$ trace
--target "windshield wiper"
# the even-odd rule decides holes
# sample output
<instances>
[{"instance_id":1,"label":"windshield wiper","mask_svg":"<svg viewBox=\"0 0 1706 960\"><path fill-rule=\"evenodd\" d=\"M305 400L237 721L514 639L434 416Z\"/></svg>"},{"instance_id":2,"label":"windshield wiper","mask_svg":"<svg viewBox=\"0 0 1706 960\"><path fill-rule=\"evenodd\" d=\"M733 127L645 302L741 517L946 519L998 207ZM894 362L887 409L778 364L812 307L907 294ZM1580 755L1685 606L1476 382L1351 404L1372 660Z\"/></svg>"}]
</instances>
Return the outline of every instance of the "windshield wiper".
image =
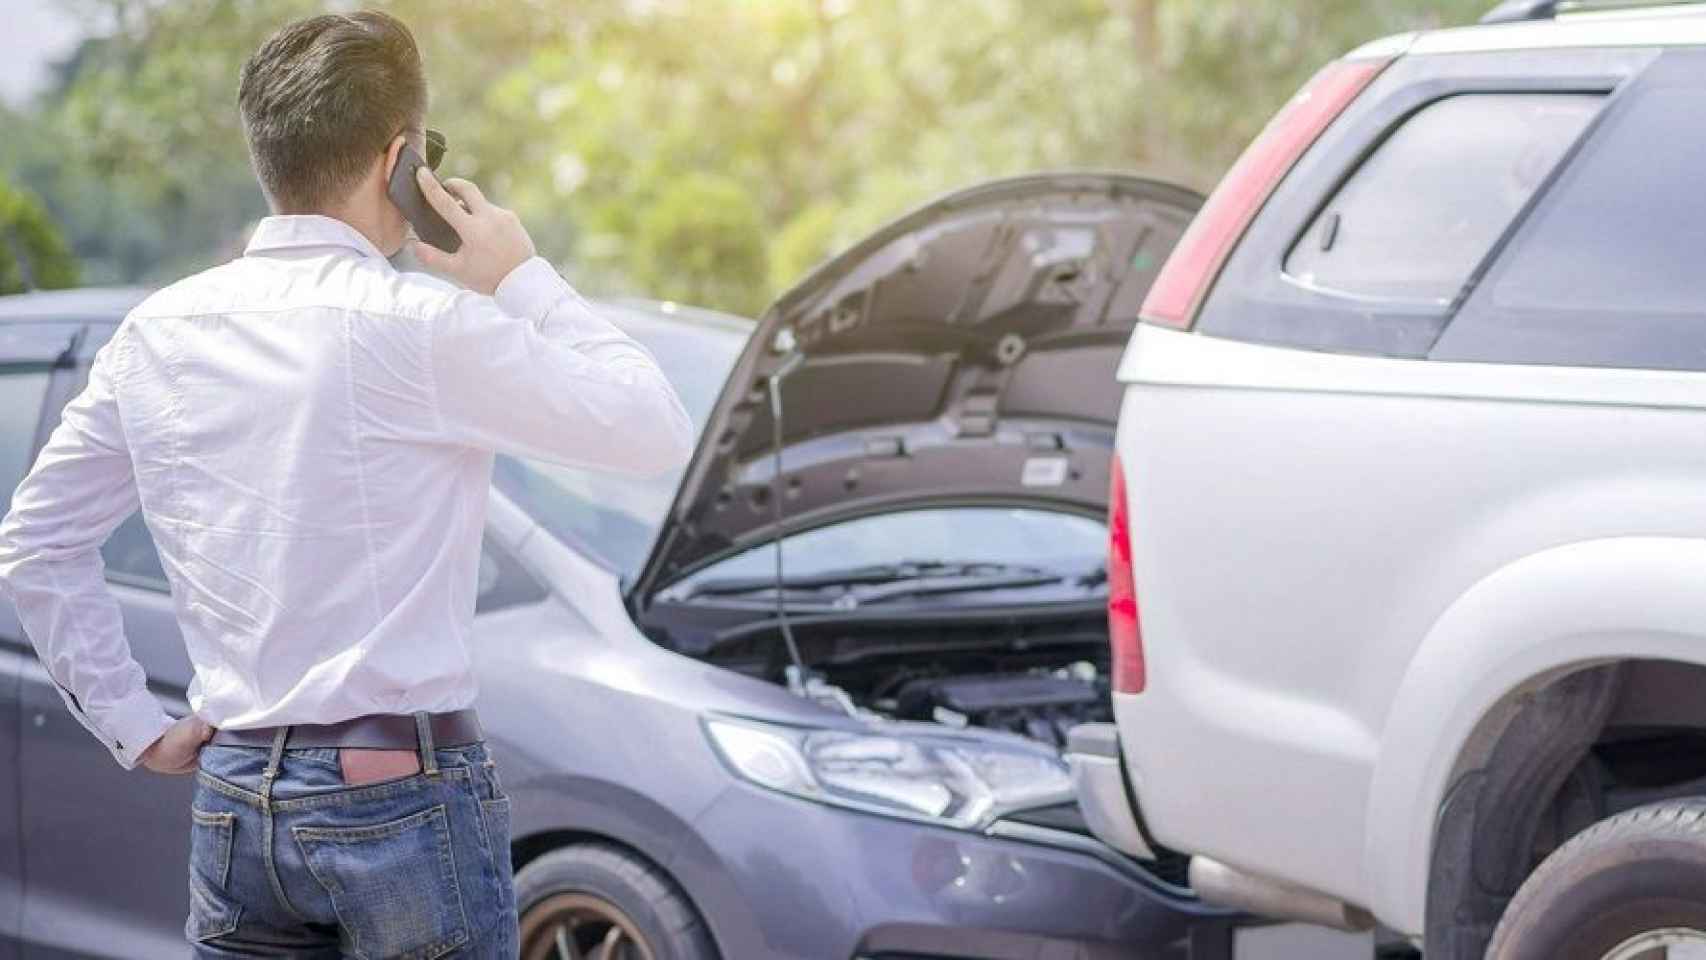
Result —
<instances>
[{"instance_id":1,"label":"windshield wiper","mask_svg":"<svg viewBox=\"0 0 1706 960\"><path fill-rule=\"evenodd\" d=\"M1056 584L1066 580L1064 576L1032 568L1030 572L1015 572L966 576L956 575L934 576L912 580L851 589L836 599L835 606L848 609L905 598L1006 589L1015 589Z\"/></svg>"},{"instance_id":2,"label":"windshield wiper","mask_svg":"<svg viewBox=\"0 0 1706 960\"><path fill-rule=\"evenodd\" d=\"M1060 582L1064 576L1038 567L987 562L929 561L904 561L892 564L879 564L829 570L783 578L781 588L788 591L835 592L837 601L847 606L897 597L1040 585ZM735 596L776 590L777 582L773 577L751 577L712 578L694 585L687 598L710 596Z\"/></svg>"}]
</instances>

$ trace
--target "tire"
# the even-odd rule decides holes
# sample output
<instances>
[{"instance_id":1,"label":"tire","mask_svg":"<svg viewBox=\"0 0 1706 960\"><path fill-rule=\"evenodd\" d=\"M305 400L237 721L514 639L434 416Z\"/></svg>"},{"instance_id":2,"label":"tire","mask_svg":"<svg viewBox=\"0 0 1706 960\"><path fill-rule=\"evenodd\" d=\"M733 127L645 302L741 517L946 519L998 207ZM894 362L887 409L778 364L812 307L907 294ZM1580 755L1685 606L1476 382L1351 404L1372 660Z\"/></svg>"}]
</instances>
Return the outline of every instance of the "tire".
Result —
<instances>
[{"instance_id":1,"label":"tire","mask_svg":"<svg viewBox=\"0 0 1706 960\"><path fill-rule=\"evenodd\" d=\"M570 939L580 956L627 960L717 960L718 954L703 920L673 881L655 866L616 846L600 843L581 843L551 851L528 863L516 876L515 886L520 924L520 955L523 960L555 960L560 955L556 943L559 934ZM602 951L596 949L608 937L621 947Z\"/></svg>"},{"instance_id":2,"label":"tire","mask_svg":"<svg viewBox=\"0 0 1706 960\"><path fill-rule=\"evenodd\" d=\"M1647 939L1650 951L1634 945L1663 931L1678 931L1694 951L1706 949L1706 799L1687 799L1644 806L1599 822L1551 854L1524 882L1502 917L1486 955L1489 960L1606 960L1612 958L1668 956L1659 940Z\"/></svg>"}]
</instances>

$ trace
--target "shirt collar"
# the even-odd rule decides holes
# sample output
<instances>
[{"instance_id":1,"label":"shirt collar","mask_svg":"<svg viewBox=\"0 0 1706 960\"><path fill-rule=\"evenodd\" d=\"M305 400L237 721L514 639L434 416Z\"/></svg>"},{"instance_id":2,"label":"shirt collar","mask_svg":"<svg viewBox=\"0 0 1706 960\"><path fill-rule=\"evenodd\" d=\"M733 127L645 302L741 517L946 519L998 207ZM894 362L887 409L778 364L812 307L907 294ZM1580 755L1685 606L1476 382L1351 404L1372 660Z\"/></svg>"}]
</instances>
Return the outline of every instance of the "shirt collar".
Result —
<instances>
[{"instance_id":1,"label":"shirt collar","mask_svg":"<svg viewBox=\"0 0 1706 960\"><path fill-rule=\"evenodd\" d=\"M344 221L323 215L301 214L267 216L258 222L245 249L245 256L266 251L308 247L338 246L353 249L366 256L383 260L387 259L365 235Z\"/></svg>"}]
</instances>

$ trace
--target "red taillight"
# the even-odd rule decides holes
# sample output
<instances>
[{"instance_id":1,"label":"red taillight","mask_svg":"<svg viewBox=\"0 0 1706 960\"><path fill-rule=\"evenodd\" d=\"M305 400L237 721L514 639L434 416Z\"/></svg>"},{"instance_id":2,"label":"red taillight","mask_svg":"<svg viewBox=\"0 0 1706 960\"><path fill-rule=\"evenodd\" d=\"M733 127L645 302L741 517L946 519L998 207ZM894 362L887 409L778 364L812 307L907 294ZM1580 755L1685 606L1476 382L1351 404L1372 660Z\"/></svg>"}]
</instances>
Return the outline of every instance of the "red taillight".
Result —
<instances>
[{"instance_id":1,"label":"red taillight","mask_svg":"<svg viewBox=\"0 0 1706 960\"><path fill-rule=\"evenodd\" d=\"M1112 690L1118 693L1139 693L1144 689L1146 677L1132 566L1132 545L1125 480L1120 460L1117 454L1111 460L1108 517L1109 548L1107 565L1108 587L1108 616L1111 656Z\"/></svg>"},{"instance_id":2,"label":"red taillight","mask_svg":"<svg viewBox=\"0 0 1706 960\"><path fill-rule=\"evenodd\" d=\"M1140 311L1144 320L1188 330L1202 299L1232 249L1266 199L1308 147L1387 64L1390 60L1352 60L1332 62L1317 73L1272 119L1231 168L1183 234L1148 293Z\"/></svg>"}]
</instances>

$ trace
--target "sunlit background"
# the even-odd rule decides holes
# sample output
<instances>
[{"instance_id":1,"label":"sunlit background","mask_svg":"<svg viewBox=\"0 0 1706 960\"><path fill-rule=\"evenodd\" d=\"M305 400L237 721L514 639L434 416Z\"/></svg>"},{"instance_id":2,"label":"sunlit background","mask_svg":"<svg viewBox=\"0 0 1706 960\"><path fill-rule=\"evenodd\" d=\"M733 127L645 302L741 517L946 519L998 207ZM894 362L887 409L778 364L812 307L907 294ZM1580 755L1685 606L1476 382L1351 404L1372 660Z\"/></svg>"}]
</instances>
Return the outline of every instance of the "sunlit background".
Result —
<instances>
[{"instance_id":1,"label":"sunlit background","mask_svg":"<svg viewBox=\"0 0 1706 960\"><path fill-rule=\"evenodd\" d=\"M1132 168L1207 190L1277 106L1322 62L1382 33L1473 21L1491 0L485 0L405 0L376 4L409 22L422 46L433 96L429 122L450 135L444 171L478 180L492 198L521 212L540 249L590 292L641 294L752 314L822 258L932 195L991 176L1050 168ZM360 5L287 0L0 0L6 11L0 73L0 291L81 283L160 283L234 256L264 205L247 167L234 99L239 65L272 29L301 14Z\"/></svg>"}]
</instances>

